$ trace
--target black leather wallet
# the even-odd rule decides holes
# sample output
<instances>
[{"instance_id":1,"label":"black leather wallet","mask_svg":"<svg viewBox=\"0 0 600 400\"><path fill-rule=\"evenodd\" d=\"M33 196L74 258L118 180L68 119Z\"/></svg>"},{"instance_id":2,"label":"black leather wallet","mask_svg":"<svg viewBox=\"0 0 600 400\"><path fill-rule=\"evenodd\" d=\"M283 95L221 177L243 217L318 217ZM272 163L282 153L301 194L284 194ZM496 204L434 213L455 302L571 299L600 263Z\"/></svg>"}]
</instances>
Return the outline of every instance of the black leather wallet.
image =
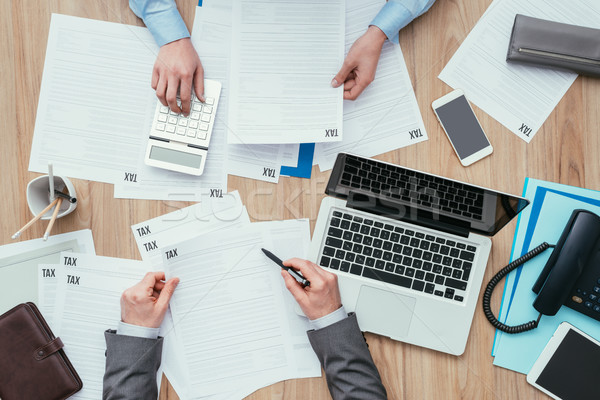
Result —
<instances>
[{"instance_id":1,"label":"black leather wallet","mask_svg":"<svg viewBox=\"0 0 600 400\"><path fill-rule=\"evenodd\" d=\"M596 29L544 20L517 14L515 19L508 50L507 61L531 64L544 67L557 68L591 76L600 77L600 29Z\"/></svg>"}]
</instances>

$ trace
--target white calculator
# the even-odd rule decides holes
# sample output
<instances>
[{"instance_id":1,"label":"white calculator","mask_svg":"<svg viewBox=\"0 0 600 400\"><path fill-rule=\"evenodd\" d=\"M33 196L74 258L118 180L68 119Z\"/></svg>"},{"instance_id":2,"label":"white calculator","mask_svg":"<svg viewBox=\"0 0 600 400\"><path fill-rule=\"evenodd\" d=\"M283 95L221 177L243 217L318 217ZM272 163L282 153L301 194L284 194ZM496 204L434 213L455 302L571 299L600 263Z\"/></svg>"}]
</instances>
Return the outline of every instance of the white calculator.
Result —
<instances>
[{"instance_id":1,"label":"white calculator","mask_svg":"<svg viewBox=\"0 0 600 400\"><path fill-rule=\"evenodd\" d=\"M191 110L189 116L175 113L158 101L149 138L145 159L146 164L152 166L198 176L203 173L221 90L221 83L213 80L205 80L205 103L202 103L192 92Z\"/></svg>"}]
</instances>

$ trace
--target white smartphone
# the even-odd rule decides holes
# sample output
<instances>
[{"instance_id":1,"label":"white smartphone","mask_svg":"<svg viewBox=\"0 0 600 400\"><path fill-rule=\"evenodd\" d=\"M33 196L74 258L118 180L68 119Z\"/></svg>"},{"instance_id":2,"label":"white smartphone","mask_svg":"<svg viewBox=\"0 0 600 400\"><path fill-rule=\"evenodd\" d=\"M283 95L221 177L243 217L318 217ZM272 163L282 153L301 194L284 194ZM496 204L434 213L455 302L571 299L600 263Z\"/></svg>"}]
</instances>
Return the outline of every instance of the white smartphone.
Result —
<instances>
[{"instance_id":1,"label":"white smartphone","mask_svg":"<svg viewBox=\"0 0 600 400\"><path fill-rule=\"evenodd\" d=\"M588 335L566 322L562 322L540 355L527 376L527 382L551 397L558 400L587 399L599 398L600 386L598 379L600 375L600 343Z\"/></svg>"},{"instance_id":2,"label":"white smartphone","mask_svg":"<svg viewBox=\"0 0 600 400\"><path fill-rule=\"evenodd\" d=\"M434 111L457 155L462 165L467 166L491 154L494 150L473 111L462 90L457 89L434 101L432 105Z\"/></svg>"}]
</instances>

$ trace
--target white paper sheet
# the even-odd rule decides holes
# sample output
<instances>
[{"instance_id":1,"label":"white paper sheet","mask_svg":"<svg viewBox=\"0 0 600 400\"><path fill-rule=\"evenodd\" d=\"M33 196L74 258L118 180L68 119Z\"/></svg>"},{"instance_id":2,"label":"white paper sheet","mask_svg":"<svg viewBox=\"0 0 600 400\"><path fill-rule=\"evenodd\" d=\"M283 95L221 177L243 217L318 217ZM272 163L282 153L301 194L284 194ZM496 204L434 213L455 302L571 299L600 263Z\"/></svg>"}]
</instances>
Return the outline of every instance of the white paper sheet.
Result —
<instances>
[{"instance_id":1,"label":"white paper sheet","mask_svg":"<svg viewBox=\"0 0 600 400\"><path fill-rule=\"evenodd\" d=\"M56 275L56 271L60 266L60 264L38 264L38 301L37 305L44 318L52 330L54 331L54 320L53 322L56 296L58 281Z\"/></svg>"},{"instance_id":2,"label":"white paper sheet","mask_svg":"<svg viewBox=\"0 0 600 400\"><path fill-rule=\"evenodd\" d=\"M231 59L230 113L229 120L231 128L227 139L229 144L254 144L297 143L338 141L342 139L342 106L343 88L332 89L330 83L343 61L344 11L344 0L318 1L289 0L285 2L270 0L259 2L248 0L235 1L233 8L233 29Z\"/></svg>"},{"instance_id":3,"label":"white paper sheet","mask_svg":"<svg viewBox=\"0 0 600 400\"><path fill-rule=\"evenodd\" d=\"M55 173L77 178L117 184L115 196L169 200L197 200L212 189L226 190L225 153L225 133L216 131L213 135L204 175L197 177L146 166L143 161L157 98L150 85L152 69L159 50L147 28L54 14L52 15L29 167L31 171L46 172L48 160L54 163Z\"/></svg>"},{"instance_id":4,"label":"white paper sheet","mask_svg":"<svg viewBox=\"0 0 600 400\"><path fill-rule=\"evenodd\" d=\"M229 74L232 28L232 1L228 1L204 1L202 7L197 7L191 39L199 54L207 74L215 74L212 78L221 82L222 88L217 125L223 128L223 138L230 129L228 124L229 92ZM281 165L296 165L298 157L298 145L250 145L238 144L236 145L227 145L227 158L226 167L227 173L238 176L270 182L278 183ZM221 145L225 147L225 142Z\"/></svg>"},{"instance_id":5,"label":"white paper sheet","mask_svg":"<svg viewBox=\"0 0 600 400\"><path fill-rule=\"evenodd\" d=\"M302 376L317 376L321 373L318 361L310 348L305 332L307 321L298 317L283 296L282 281L278 268L261 253L260 247L276 248L272 237L277 234L277 249L287 240L290 246L296 245L298 254L305 250L308 242L308 220L257 223L241 228L224 230L164 248L163 259L167 266L168 276L177 276L182 280L170 303L176 332L185 349L186 366L190 374L192 392L199 395L223 392L227 388L252 384L262 387L276 381ZM287 230L297 232L286 237L281 234ZM291 321L304 325L299 329Z\"/></svg>"},{"instance_id":6,"label":"white paper sheet","mask_svg":"<svg viewBox=\"0 0 600 400\"><path fill-rule=\"evenodd\" d=\"M592 0L576 0L567 2L555 0L533 0L529 1L507 0L498 0L493 2L438 77L452 87L463 89L467 98L523 140L529 143L576 78L578 74L550 69L507 63L506 57L510 37L516 13L532 17L597 28L600 28L600 2Z\"/></svg>"},{"instance_id":7,"label":"white paper sheet","mask_svg":"<svg viewBox=\"0 0 600 400\"><path fill-rule=\"evenodd\" d=\"M315 147L315 161L321 171L331 169L339 152L347 152L363 156L370 157L396 149L424 141L428 138L401 49L399 45L386 41L382 50L374 80L356 101L344 100L344 138L342 142L330 143L317 143ZM347 53L355 40L365 32L369 24L385 3L385 0L346 0L346 29L345 44Z\"/></svg>"},{"instance_id":8,"label":"white paper sheet","mask_svg":"<svg viewBox=\"0 0 600 400\"><path fill-rule=\"evenodd\" d=\"M55 14L53 13L50 28L29 167L29 171L46 172L48 160L53 162L56 173L76 178L111 183L122 181L125 173L136 173L139 149L146 144L148 130L144 124L147 112L153 109L156 100L149 83L157 48L149 31L145 28Z\"/></svg>"},{"instance_id":9,"label":"white paper sheet","mask_svg":"<svg viewBox=\"0 0 600 400\"><path fill-rule=\"evenodd\" d=\"M211 198L206 201L133 225L132 231L142 258L155 270L164 270L161 249L183 240L194 238L205 233L236 226L242 226L250 223L247 212L240 199L239 192L225 193L222 198ZM169 310L162 325L160 335L164 337L162 362L159 376L163 371L171 384L182 400L198 397L189 393L189 378L183 362L183 350L174 333L171 314ZM240 398L244 395L224 393L224 399ZM211 400L216 400L218 396L211 396ZM252 390L243 392L249 394Z\"/></svg>"},{"instance_id":10,"label":"white paper sheet","mask_svg":"<svg viewBox=\"0 0 600 400\"><path fill-rule=\"evenodd\" d=\"M149 268L145 262L73 253L61 253L61 267L56 269L58 282L55 312L53 319L56 327L56 336L60 336L65 345L64 350L83 381L83 389L69 399L85 399L96 400L102 398L102 385L105 368L105 353L106 347L104 332L108 329L115 329L121 317L120 306L120 298L123 291L140 281Z\"/></svg>"},{"instance_id":11,"label":"white paper sheet","mask_svg":"<svg viewBox=\"0 0 600 400\"><path fill-rule=\"evenodd\" d=\"M44 263L49 264L58 263L61 251L74 251L95 254L93 239L91 230L87 229L78 231L50 236L47 241L37 239L0 246L0 281L12 283L4 285L0 299L0 314L21 303L32 301L38 304L38 264Z\"/></svg>"}]
</instances>

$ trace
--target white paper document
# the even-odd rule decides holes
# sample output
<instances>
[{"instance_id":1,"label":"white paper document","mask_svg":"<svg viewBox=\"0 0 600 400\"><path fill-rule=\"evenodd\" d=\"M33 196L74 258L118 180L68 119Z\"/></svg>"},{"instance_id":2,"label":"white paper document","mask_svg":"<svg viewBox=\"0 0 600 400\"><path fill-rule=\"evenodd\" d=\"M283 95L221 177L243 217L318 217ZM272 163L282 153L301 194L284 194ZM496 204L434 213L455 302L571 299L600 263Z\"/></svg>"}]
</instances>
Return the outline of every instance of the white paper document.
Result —
<instances>
[{"instance_id":1,"label":"white paper document","mask_svg":"<svg viewBox=\"0 0 600 400\"><path fill-rule=\"evenodd\" d=\"M54 14L52 15L29 167L31 171L46 172L48 161L54 162L55 172L74 178L85 179L115 184L115 197L195 201L212 190L226 190L225 151L225 131L215 125L204 174L199 177L174 172L145 165L144 157L157 98L150 85L152 69L159 50L147 28Z\"/></svg>"},{"instance_id":2,"label":"white paper document","mask_svg":"<svg viewBox=\"0 0 600 400\"><path fill-rule=\"evenodd\" d=\"M363 156L370 157L427 140L428 138L401 49L398 44L386 41L382 50L374 80L355 101L344 100L343 141L332 143L317 143L315 147L315 156L314 163L319 165L321 171L331 169L339 152L347 152ZM346 54L352 45L366 30L373 19L384 5L386 0L346 0L345 37Z\"/></svg>"},{"instance_id":3,"label":"white paper document","mask_svg":"<svg viewBox=\"0 0 600 400\"><path fill-rule=\"evenodd\" d=\"M150 85L152 68L158 49L152 36L146 28L68 16L53 13L51 22L29 166L29 171L46 172L48 161L53 161L55 171L70 177L112 183L123 181L126 173L136 173L139 150L147 143L148 131L145 126L146 114L153 110L156 100Z\"/></svg>"},{"instance_id":4,"label":"white paper document","mask_svg":"<svg viewBox=\"0 0 600 400\"><path fill-rule=\"evenodd\" d=\"M65 345L64 350L83 381L83 389L69 399L85 399L96 400L102 398L102 386L106 360L105 353L106 347L104 332L108 329L115 329L121 318L120 299L122 292L140 281L148 269L145 262L134 260L129 260L74 253L61 253L61 267L56 270L58 282L55 312L53 319L56 329L55 335L60 337Z\"/></svg>"},{"instance_id":5,"label":"white paper document","mask_svg":"<svg viewBox=\"0 0 600 400\"><path fill-rule=\"evenodd\" d=\"M194 239L175 244L164 249L163 256L169 277L178 276L181 281L170 303L175 331L185 350L184 355L191 382L191 392L198 396L218 393L240 386L256 385L256 389L283 379L320 375L320 367L306 337L307 320L297 316L284 295L285 288L278 267L261 252L261 246L278 250L282 243L289 243L283 247L296 246L297 254L303 253L308 242L308 221L293 220L250 224L245 227L214 232Z\"/></svg>"},{"instance_id":6,"label":"white paper document","mask_svg":"<svg viewBox=\"0 0 600 400\"><path fill-rule=\"evenodd\" d=\"M0 299L0 315L18 304L31 301L39 305L38 298L38 264L53 264L59 262L60 252L65 251L82 252L95 254L94 245L91 230L87 229L78 231L50 236L47 241L37 239L0 246L0 281L7 283L3 287Z\"/></svg>"},{"instance_id":7,"label":"white paper document","mask_svg":"<svg viewBox=\"0 0 600 400\"><path fill-rule=\"evenodd\" d=\"M239 193L236 191L219 197L206 199L202 202L134 225L131 228L142 258L153 270L164 270L162 259L162 249L183 240L195 238L206 233L228 228L250 224L248 214L240 199ZM173 332L173 321L169 310L161 327L160 335L164 337L163 348L163 355L159 377L163 371L182 400L196 398L189 393L189 381L188 372L183 363L184 351ZM254 390L247 390L241 395L224 396L224 399L241 398ZM211 400L219 398L211 395Z\"/></svg>"},{"instance_id":8,"label":"white paper document","mask_svg":"<svg viewBox=\"0 0 600 400\"><path fill-rule=\"evenodd\" d=\"M439 75L439 78L452 87L464 90L467 98L523 140L529 143L576 78L578 74L528 65L513 64L506 61L509 42L516 13L537 18L596 28L600 28L600 2L593 0L575 0L566 2L555 0L532 0L528 1L508 0L495 0Z\"/></svg>"},{"instance_id":9,"label":"white paper document","mask_svg":"<svg viewBox=\"0 0 600 400\"><path fill-rule=\"evenodd\" d=\"M56 275L56 271L60 266L60 264L38 264L38 300L37 304L38 308L42 314L49 326L54 332L54 324L53 320L55 307L56 294L58 282Z\"/></svg>"},{"instance_id":10,"label":"white paper document","mask_svg":"<svg viewBox=\"0 0 600 400\"><path fill-rule=\"evenodd\" d=\"M231 76L228 144L267 144L325 142L342 140L342 110L343 88L332 89L330 83L343 62L344 24L344 0L317 1L291 0L283 2L276 0L267 0L260 2L249 0L234 1L233 10L233 30L231 54Z\"/></svg>"},{"instance_id":11,"label":"white paper document","mask_svg":"<svg viewBox=\"0 0 600 400\"><path fill-rule=\"evenodd\" d=\"M231 129L228 123L229 93L229 73L232 31L232 1L209 1L203 1L202 7L197 7L191 38L192 42L198 53L204 66L206 76L221 82L222 88L218 116L214 129L221 131L224 138ZM219 142L219 146L227 149L226 173L233 175L275 183L279 180L281 165L296 165L298 158L298 144L281 145L263 144L256 144L250 145L244 144L226 145L223 139L223 143Z\"/></svg>"}]
</instances>

